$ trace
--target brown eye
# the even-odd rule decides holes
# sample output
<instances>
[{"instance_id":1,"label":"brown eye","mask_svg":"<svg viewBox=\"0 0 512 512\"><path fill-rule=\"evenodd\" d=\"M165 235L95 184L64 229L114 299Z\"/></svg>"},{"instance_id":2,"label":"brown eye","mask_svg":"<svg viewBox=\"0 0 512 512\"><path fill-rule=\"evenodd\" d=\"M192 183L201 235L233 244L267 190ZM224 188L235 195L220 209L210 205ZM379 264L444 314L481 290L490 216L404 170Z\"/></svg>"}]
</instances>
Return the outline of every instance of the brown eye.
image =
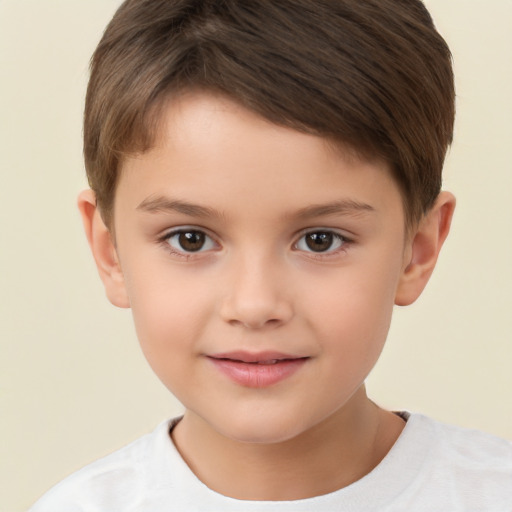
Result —
<instances>
[{"instance_id":1,"label":"brown eye","mask_svg":"<svg viewBox=\"0 0 512 512\"><path fill-rule=\"evenodd\" d=\"M189 252L193 252L198 251L203 248L205 241L205 237L204 233L196 231L192 231L188 232L184 232L180 233L178 238L179 244L183 250Z\"/></svg>"},{"instance_id":2,"label":"brown eye","mask_svg":"<svg viewBox=\"0 0 512 512\"><path fill-rule=\"evenodd\" d=\"M183 229L181 230L177 230L171 233L166 237L166 242L177 252L188 253L198 252L213 249L215 246L215 242L207 235L202 231L191 229Z\"/></svg>"},{"instance_id":3,"label":"brown eye","mask_svg":"<svg viewBox=\"0 0 512 512\"><path fill-rule=\"evenodd\" d=\"M311 251L319 252L323 252L331 248L333 241L333 234L326 232L320 232L318 233L311 233L306 236L306 244Z\"/></svg>"},{"instance_id":4,"label":"brown eye","mask_svg":"<svg viewBox=\"0 0 512 512\"><path fill-rule=\"evenodd\" d=\"M307 233L300 239L296 245L296 248L303 251L319 253L328 252L332 252L341 247L346 241L341 235L331 231L316 231Z\"/></svg>"}]
</instances>

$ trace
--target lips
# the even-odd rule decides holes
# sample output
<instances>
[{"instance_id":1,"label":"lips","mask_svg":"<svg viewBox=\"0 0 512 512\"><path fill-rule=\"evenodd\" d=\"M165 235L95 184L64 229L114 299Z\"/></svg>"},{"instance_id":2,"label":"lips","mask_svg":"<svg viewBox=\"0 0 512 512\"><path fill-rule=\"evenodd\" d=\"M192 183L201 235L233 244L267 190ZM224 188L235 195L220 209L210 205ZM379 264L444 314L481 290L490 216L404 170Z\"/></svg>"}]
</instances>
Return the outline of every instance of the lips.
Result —
<instances>
[{"instance_id":1,"label":"lips","mask_svg":"<svg viewBox=\"0 0 512 512\"><path fill-rule=\"evenodd\" d=\"M296 372L308 361L309 357L300 357L293 355L276 352L265 352L253 353L239 351L209 355L208 358L217 370L236 383L243 386L253 388L261 388L274 385L288 378Z\"/></svg>"}]
</instances>

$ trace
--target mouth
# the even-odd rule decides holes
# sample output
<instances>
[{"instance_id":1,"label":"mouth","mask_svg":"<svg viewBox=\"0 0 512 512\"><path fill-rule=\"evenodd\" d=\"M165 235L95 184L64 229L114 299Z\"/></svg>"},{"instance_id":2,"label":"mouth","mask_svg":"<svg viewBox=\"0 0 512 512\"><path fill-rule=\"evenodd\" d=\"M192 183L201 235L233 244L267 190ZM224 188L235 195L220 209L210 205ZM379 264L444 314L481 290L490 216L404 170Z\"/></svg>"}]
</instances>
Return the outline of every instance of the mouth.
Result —
<instances>
[{"instance_id":1,"label":"mouth","mask_svg":"<svg viewBox=\"0 0 512 512\"><path fill-rule=\"evenodd\" d=\"M215 360L224 361L254 365L274 365L286 362L304 359L308 359L308 357L298 356L272 351L268 351L256 353L241 351L237 351L235 352L224 353L209 355L208 357Z\"/></svg>"},{"instance_id":2,"label":"mouth","mask_svg":"<svg viewBox=\"0 0 512 512\"><path fill-rule=\"evenodd\" d=\"M298 356L276 352L268 352L252 353L240 351L206 356L213 364L216 369L236 383L245 387L256 388L261 388L274 385L290 377L306 364L310 357Z\"/></svg>"}]
</instances>

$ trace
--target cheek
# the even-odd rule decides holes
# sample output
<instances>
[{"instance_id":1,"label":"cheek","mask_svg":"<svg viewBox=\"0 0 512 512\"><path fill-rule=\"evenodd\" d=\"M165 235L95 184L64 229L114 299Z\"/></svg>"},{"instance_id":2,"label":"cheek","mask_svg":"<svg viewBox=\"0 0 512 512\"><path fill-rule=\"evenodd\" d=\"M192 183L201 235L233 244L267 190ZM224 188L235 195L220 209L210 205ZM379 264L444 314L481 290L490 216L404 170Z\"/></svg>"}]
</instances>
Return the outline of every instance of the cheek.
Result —
<instances>
[{"instance_id":1,"label":"cheek","mask_svg":"<svg viewBox=\"0 0 512 512\"><path fill-rule=\"evenodd\" d=\"M363 368L370 370L380 354L388 333L394 304L394 297L399 271L389 264L389 259L388 264L377 262L373 265L363 265L359 268L351 267L340 273L334 279L326 280L322 286L317 287L317 291L304 306L312 313L309 317L320 338L326 341L325 349L332 351L331 356L344 367Z\"/></svg>"},{"instance_id":2,"label":"cheek","mask_svg":"<svg viewBox=\"0 0 512 512\"><path fill-rule=\"evenodd\" d=\"M356 390L362 385L377 362L385 344L391 320L392 306L385 306L374 297L370 298L364 294L359 295L350 294L346 299L338 303L338 307L328 306L322 309L321 326L322 331L319 336L323 339L321 363L318 368L318 380L324 379L323 393L336 403L345 403Z\"/></svg>"},{"instance_id":3,"label":"cheek","mask_svg":"<svg viewBox=\"0 0 512 512\"><path fill-rule=\"evenodd\" d=\"M320 321L324 339L329 341L327 349L332 352L332 356L341 364L345 365L349 361L357 364L353 365L354 369L371 366L375 363L384 345L389 328L392 314L392 305L388 302L383 303L372 297L351 295L349 300L340 302L337 307L328 306L323 309Z\"/></svg>"},{"instance_id":4,"label":"cheek","mask_svg":"<svg viewBox=\"0 0 512 512\"><path fill-rule=\"evenodd\" d=\"M154 267L154 272L148 272L142 277L138 274L132 281L128 275L127 284L135 327L140 344L146 358L157 375L166 383L168 373L179 371L179 363L186 357L190 357L199 351L198 341L210 315L209 300L204 290L198 290L193 281L180 279L178 275L165 274Z\"/></svg>"}]
</instances>

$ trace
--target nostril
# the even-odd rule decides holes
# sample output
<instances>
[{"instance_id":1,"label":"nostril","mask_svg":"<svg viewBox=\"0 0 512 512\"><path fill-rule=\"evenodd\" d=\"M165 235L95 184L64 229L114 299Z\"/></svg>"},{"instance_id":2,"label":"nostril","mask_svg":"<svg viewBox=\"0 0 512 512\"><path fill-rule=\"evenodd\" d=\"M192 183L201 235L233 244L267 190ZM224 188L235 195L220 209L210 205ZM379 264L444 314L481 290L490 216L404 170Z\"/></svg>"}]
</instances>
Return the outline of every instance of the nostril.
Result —
<instances>
[{"instance_id":1,"label":"nostril","mask_svg":"<svg viewBox=\"0 0 512 512\"><path fill-rule=\"evenodd\" d=\"M234 319L228 320L228 323L233 326L239 326L251 329L259 329L267 327L276 327L283 323L283 321L276 318L272 318L268 319L261 320L253 319L244 319L246 320L238 319Z\"/></svg>"}]
</instances>

